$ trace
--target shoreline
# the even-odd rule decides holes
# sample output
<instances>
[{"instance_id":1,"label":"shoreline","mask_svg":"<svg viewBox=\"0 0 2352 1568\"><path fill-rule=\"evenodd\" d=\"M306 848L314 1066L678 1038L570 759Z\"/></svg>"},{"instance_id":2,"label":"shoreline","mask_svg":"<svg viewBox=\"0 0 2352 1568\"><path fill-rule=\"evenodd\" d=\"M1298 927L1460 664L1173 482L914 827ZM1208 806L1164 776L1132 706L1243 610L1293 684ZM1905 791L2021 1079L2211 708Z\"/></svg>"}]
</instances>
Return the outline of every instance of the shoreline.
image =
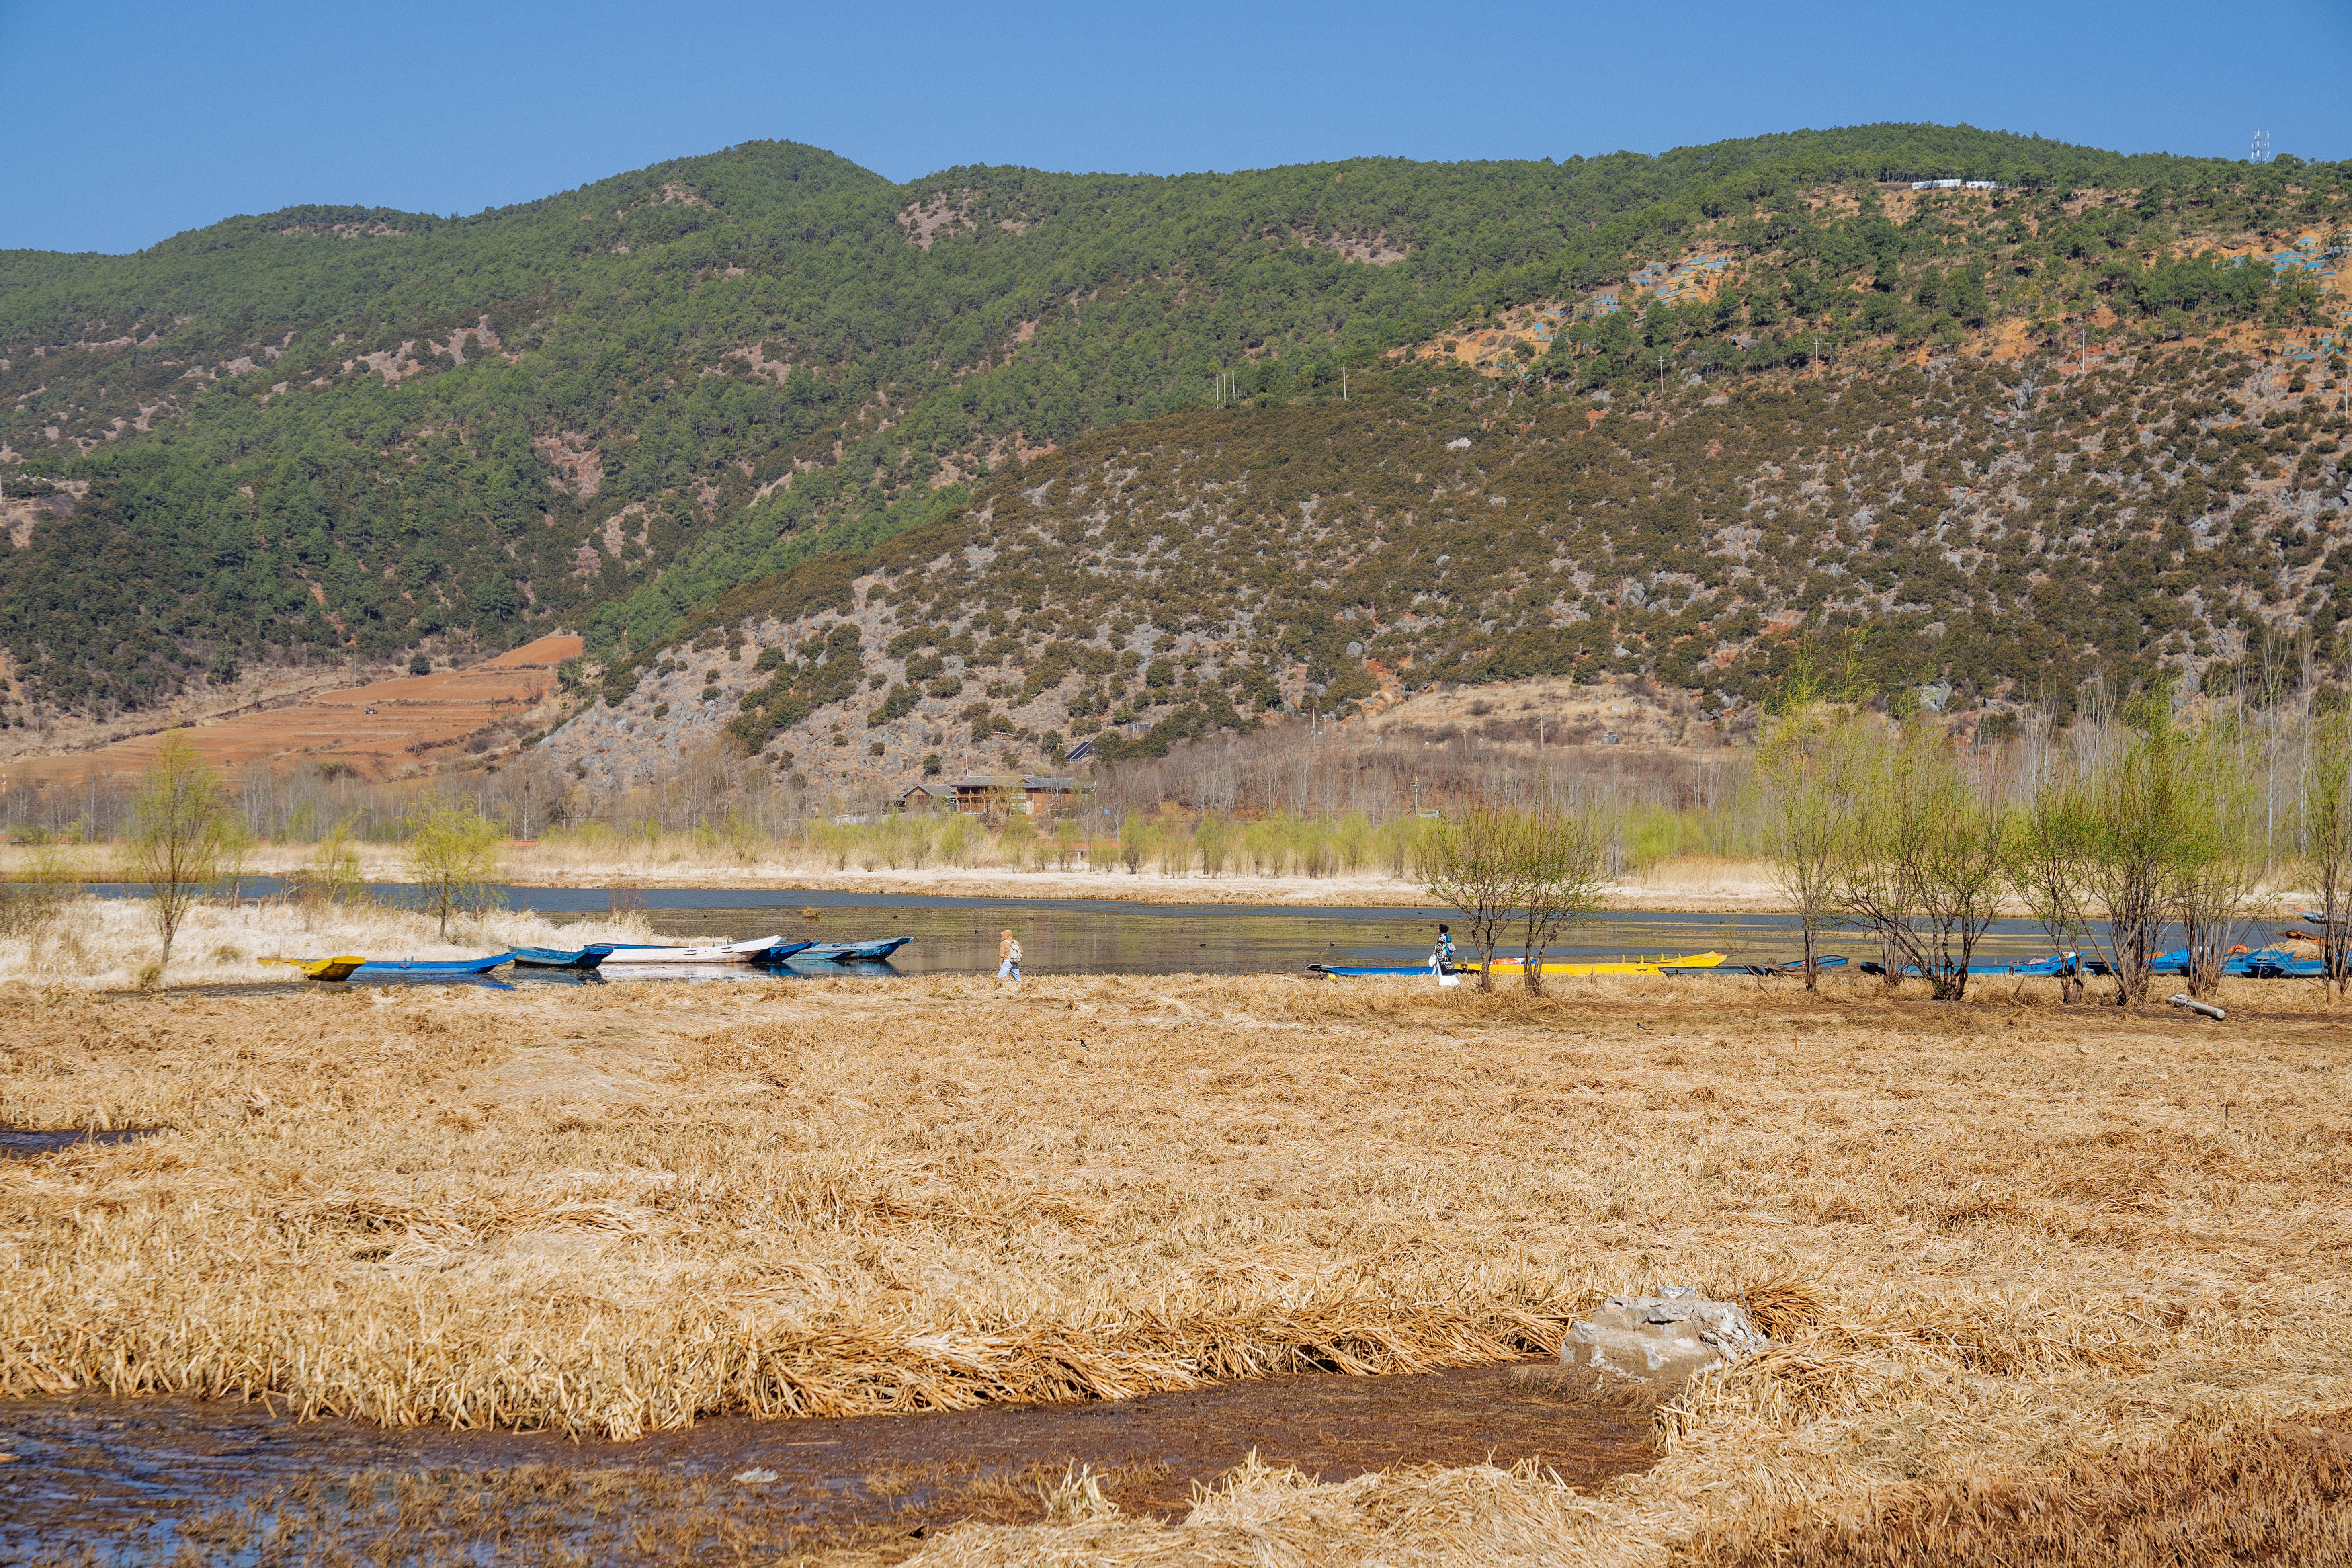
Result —
<instances>
[{"instance_id":1,"label":"shoreline","mask_svg":"<svg viewBox=\"0 0 2352 1568\"><path fill-rule=\"evenodd\" d=\"M852 893L960 899L1098 901L1130 904L1425 910L1435 907L1419 880L1378 875L1331 876L1175 875L1156 871L1045 870L996 867L837 869L772 861L729 867L703 863L582 865L571 858L536 857L525 847L501 855L499 882L517 889ZM1791 911L1765 878L1747 875L1690 876L1671 861L1651 876L1609 888L1598 913L1784 914ZM248 878L289 878L310 866L309 855L264 851L254 855L244 871ZM361 849L360 874L370 884L405 884L411 880L403 858ZM24 875L29 858L22 847L0 848L0 880ZM123 882L113 867L93 857L79 873L84 885Z\"/></svg>"}]
</instances>

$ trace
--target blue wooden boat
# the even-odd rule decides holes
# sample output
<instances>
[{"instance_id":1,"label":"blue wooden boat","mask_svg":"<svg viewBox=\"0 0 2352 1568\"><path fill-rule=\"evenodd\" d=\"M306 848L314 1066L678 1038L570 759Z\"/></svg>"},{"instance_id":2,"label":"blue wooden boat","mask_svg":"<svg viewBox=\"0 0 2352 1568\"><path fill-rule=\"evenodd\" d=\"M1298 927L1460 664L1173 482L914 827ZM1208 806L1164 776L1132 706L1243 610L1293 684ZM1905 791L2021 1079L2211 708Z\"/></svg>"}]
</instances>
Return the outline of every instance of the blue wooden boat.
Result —
<instances>
[{"instance_id":1,"label":"blue wooden boat","mask_svg":"<svg viewBox=\"0 0 2352 1568\"><path fill-rule=\"evenodd\" d=\"M1308 972L1338 978L1435 978L1439 972L1429 963L1408 965L1339 965L1311 964L1307 966Z\"/></svg>"},{"instance_id":2,"label":"blue wooden boat","mask_svg":"<svg viewBox=\"0 0 2352 1568\"><path fill-rule=\"evenodd\" d=\"M571 950L562 950L527 946L509 948L509 956L517 967L592 970L597 967L614 952L614 944L599 943Z\"/></svg>"},{"instance_id":3,"label":"blue wooden boat","mask_svg":"<svg viewBox=\"0 0 2352 1568\"><path fill-rule=\"evenodd\" d=\"M796 956L805 962L824 962L838 963L883 961L909 942L911 937L902 936L871 942L830 942L804 943L780 956Z\"/></svg>"},{"instance_id":4,"label":"blue wooden boat","mask_svg":"<svg viewBox=\"0 0 2352 1568\"><path fill-rule=\"evenodd\" d=\"M477 959L445 961L370 961L358 966L349 977L355 981L483 975L510 962L510 954L500 954Z\"/></svg>"}]
</instances>

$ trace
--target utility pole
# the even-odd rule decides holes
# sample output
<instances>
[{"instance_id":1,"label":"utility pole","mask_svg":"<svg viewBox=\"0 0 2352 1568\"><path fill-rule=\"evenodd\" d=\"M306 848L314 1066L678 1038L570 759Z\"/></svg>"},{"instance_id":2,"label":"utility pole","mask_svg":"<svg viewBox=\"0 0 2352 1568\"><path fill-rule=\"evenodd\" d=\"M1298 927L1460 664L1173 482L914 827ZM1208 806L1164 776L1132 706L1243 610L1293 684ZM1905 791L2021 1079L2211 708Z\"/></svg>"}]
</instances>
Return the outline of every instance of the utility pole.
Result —
<instances>
[{"instance_id":1,"label":"utility pole","mask_svg":"<svg viewBox=\"0 0 2352 1568\"><path fill-rule=\"evenodd\" d=\"M1816 332L1812 337L1812 361L1811 374L1813 379L1818 380L1819 374L1819 336Z\"/></svg>"},{"instance_id":2,"label":"utility pole","mask_svg":"<svg viewBox=\"0 0 2352 1568\"><path fill-rule=\"evenodd\" d=\"M1342 364L1343 401L1347 401L1349 397L1348 382L1348 367Z\"/></svg>"}]
</instances>

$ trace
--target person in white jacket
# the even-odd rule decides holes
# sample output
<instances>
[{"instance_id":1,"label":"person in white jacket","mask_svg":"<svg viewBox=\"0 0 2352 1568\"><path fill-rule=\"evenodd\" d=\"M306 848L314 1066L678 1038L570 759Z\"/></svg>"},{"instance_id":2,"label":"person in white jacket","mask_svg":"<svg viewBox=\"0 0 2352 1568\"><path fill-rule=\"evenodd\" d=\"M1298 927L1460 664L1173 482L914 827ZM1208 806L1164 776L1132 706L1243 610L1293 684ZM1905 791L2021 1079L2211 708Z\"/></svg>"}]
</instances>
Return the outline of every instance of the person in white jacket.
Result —
<instances>
[{"instance_id":1,"label":"person in white jacket","mask_svg":"<svg viewBox=\"0 0 2352 1568\"><path fill-rule=\"evenodd\" d=\"M1001 931L1000 966L996 975L1000 982L1009 980L1017 983L1021 980L1022 948L1010 928Z\"/></svg>"}]
</instances>

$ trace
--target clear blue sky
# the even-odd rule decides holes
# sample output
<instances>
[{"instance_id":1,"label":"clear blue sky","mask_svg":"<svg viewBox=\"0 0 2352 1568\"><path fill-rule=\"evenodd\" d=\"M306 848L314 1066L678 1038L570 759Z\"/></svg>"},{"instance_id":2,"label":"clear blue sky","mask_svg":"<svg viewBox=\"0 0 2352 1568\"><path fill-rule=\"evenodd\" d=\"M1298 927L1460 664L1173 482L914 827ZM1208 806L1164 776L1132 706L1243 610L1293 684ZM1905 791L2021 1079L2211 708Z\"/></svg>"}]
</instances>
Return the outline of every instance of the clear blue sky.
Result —
<instances>
[{"instance_id":1,"label":"clear blue sky","mask_svg":"<svg viewBox=\"0 0 2352 1568\"><path fill-rule=\"evenodd\" d=\"M0 247L126 251L226 216L318 201L462 213L558 191L662 159L767 137L824 145L897 180L969 162L1139 173L1244 168L1365 153L1438 159L1642 152L1765 132L1892 120L1969 123L2122 149L2242 157L2256 127L2305 158L2352 157L2352 1L2020 0L1628 5L849 5L513 0L0 0Z\"/></svg>"}]
</instances>

